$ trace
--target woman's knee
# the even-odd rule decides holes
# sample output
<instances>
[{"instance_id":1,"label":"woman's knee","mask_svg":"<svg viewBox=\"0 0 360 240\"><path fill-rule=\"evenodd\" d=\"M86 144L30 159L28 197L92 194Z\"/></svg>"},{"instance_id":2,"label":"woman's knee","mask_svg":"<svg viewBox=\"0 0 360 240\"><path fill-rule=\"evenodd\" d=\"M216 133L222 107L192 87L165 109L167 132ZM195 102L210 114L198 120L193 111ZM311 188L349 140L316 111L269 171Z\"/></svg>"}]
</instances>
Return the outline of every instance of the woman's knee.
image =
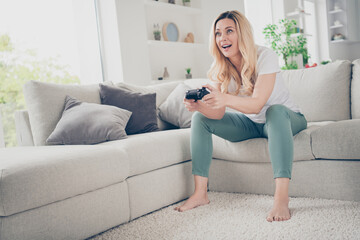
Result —
<instances>
[{"instance_id":1,"label":"woman's knee","mask_svg":"<svg viewBox=\"0 0 360 240\"><path fill-rule=\"evenodd\" d=\"M278 104L276 104L269 107L266 112L266 118L267 120L276 119L287 117L287 118L289 117L288 113L288 109L284 105Z\"/></svg>"},{"instance_id":2,"label":"woman's knee","mask_svg":"<svg viewBox=\"0 0 360 240\"><path fill-rule=\"evenodd\" d=\"M208 118L204 116L204 115L199 112L194 112L192 116L192 125L195 124L202 123L206 121L207 119L208 121Z\"/></svg>"}]
</instances>

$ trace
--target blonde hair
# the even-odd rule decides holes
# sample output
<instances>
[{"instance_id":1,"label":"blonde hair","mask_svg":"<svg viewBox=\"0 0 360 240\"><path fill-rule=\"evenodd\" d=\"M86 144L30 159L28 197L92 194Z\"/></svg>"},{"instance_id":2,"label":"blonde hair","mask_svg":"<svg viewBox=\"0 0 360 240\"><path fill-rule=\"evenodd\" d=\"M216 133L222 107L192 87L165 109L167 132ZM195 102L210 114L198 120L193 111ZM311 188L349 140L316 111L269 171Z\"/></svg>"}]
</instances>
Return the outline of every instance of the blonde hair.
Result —
<instances>
[{"instance_id":1,"label":"blonde hair","mask_svg":"<svg viewBox=\"0 0 360 240\"><path fill-rule=\"evenodd\" d=\"M253 37L251 25L244 15L237 11L227 11L219 15L213 23L210 35L210 53L214 59L213 63L208 73L208 78L213 81L221 83L221 88L222 92L227 93L231 78L233 77L238 86L234 95L238 95L242 86L244 95L252 95L254 87L256 76L257 49ZM215 31L217 22L226 18L234 20L238 37L238 46L242 59L240 67L241 71L239 76L235 66L231 63L229 59L224 56L216 44Z\"/></svg>"}]
</instances>

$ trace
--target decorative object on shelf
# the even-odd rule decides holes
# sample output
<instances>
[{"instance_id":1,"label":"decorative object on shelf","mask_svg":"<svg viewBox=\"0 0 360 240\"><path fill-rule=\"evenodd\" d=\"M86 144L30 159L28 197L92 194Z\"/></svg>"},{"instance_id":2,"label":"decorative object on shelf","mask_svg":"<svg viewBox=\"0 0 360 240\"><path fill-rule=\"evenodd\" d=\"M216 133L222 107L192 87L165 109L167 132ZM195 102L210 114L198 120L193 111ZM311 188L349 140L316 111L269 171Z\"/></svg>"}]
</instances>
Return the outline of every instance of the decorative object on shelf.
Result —
<instances>
[{"instance_id":1,"label":"decorative object on shelf","mask_svg":"<svg viewBox=\"0 0 360 240\"><path fill-rule=\"evenodd\" d=\"M171 22L169 22L164 24L162 29L163 37L165 41L174 41L174 42L178 41L179 37L179 32L178 28L176 24Z\"/></svg>"},{"instance_id":2,"label":"decorative object on shelf","mask_svg":"<svg viewBox=\"0 0 360 240\"><path fill-rule=\"evenodd\" d=\"M187 73L185 76L186 76L186 79L191 79L192 78L191 69L192 68L187 68L185 69Z\"/></svg>"},{"instance_id":3,"label":"decorative object on shelf","mask_svg":"<svg viewBox=\"0 0 360 240\"><path fill-rule=\"evenodd\" d=\"M163 80L163 77L158 77L158 80Z\"/></svg>"},{"instance_id":4,"label":"decorative object on shelf","mask_svg":"<svg viewBox=\"0 0 360 240\"><path fill-rule=\"evenodd\" d=\"M184 41L185 42L190 43L194 43L194 34L190 32L191 33L188 33Z\"/></svg>"},{"instance_id":5,"label":"decorative object on shelf","mask_svg":"<svg viewBox=\"0 0 360 240\"><path fill-rule=\"evenodd\" d=\"M189 7L191 7L191 0L183 0L183 5Z\"/></svg>"},{"instance_id":6,"label":"decorative object on shelf","mask_svg":"<svg viewBox=\"0 0 360 240\"><path fill-rule=\"evenodd\" d=\"M340 10L340 6L338 2L337 1L334 5L334 10Z\"/></svg>"},{"instance_id":7,"label":"decorative object on shelf","mask_svg":"<svg viewBox=\"0 0 360 240\"><path fill-rule=\"evenodd\" d=\"M334 22L334 26L340 26L341 24L342 23L338 20L335 20Z\"/></svg>"},{"instance_id":8,"label":"decorative object on shelf","mask_svg":"<svg viewBox=\"0 0 360 240\"><path fill-rule=\"evenodd\" d=\"M336 41L337 40L344 40L345 38L345 36L344 35L340 33L337 33L332 36L332 40Z\"/></svg>"},{"instance_id":9,"label":"decorative object on shelf","mask_svg":"<svg viewBox=\"0 0 360 240\"><path fill-rule=\"evenodd\" d=\"M282 68L283 70L292 69L297 69L298 65L295 61L291 61L291 58L293 58L300 54L302 55L303 65L304 66L308 63L309 57L307 47L307 38L303 34L299 34L296 38L290 36L293 34L293 29L297 26L297 22L294 20L285 19L281 19L278 24L269 24L264 28L263 33L268 43L271 47L277 54L283 58L285 64Z\"/></svg>"},{"instance_id":10,"label":"decorative object on shelf","mask_svg":"<svg viewBox=\"0 0 360 240\"><path fill-rule=\"evenodd\" d=\"M168 3L173 4L175 4L175 0L168 0Z\"/></svg>"},{"instance_id":11,"label":"decorative object on shelf","mask_svg":"<svg viewBox=\"0 0 360 240\"><path fill-rule=\"evenodd\" d=\"M169 79L170 75L169 77L169 71L168 73L167 67L164 67L163 79L165 79L163 80Z\"/></svg>"},{"instance_id":12,"label":"decorative object on shelf","mask_svg":"<svg viewBox=\"0 0 360 240\"><path fill-rule=\"evenodd\" d=\"M160 29L159 24L154 24L154 31L153 29L154 39L157 40L161 40L161 33Z\"/></svg>"}]
</instances>

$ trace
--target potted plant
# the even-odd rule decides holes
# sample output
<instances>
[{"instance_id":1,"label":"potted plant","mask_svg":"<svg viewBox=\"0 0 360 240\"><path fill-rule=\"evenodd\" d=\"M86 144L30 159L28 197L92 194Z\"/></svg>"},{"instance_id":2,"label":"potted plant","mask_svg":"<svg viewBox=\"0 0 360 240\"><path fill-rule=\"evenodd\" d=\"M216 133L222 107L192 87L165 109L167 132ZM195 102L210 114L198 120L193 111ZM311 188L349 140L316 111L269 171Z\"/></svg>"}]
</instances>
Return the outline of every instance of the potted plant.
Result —
<instances>
[{"instance_id":1,"label":"potted plant","mask_svg":"<svg viewBox=\"0 0 360 240\"><path fill-rule=\"evenodd\" d=\"M192 68L187 68L185 69L187 73L185 76L186 76L186 79L191 79L192 78L191 69Z\"/></svg>"},{"instance_id":2,"label":"potted plant","mask_svg":"<svg viewBox=\"0 0 360 240\"><path fill-rule=\"evenodd\" d=\"M265 34L265 38L271 46L271 47L284 61L285 65L281 68L285 70L288 69L298 69L298 64L292 59L301 54L302 56L302 65L304 66L308 63L309 57L306 45L307 43L307 38L303 34L299 34L296 38L291 36L296 30L297 33L297 24L295 20L282 19L279 21L279 25L273 24L269 24L264 28L263 33Z\"/></svg>"},{"instance_id":3,"label":"potted plant","mask_svg":"<svg viewBox=\"0 0 360 240\"><path fill-rule=\"evenodd\" d=\"M191 0L183 0L183 5L189 7L191 6Z\"/></svg>"},{"instance_id":4,"label":"potted plant","mask_svg":"<svg viewBox=\"0 0 360 240\"><path fill-rule=\"evenodd\" d=\"M157 40L161 40L161 33L160 29L159 24L154 24L154 31L153 29L154 39Z\"/></svg>"}]
</instances>

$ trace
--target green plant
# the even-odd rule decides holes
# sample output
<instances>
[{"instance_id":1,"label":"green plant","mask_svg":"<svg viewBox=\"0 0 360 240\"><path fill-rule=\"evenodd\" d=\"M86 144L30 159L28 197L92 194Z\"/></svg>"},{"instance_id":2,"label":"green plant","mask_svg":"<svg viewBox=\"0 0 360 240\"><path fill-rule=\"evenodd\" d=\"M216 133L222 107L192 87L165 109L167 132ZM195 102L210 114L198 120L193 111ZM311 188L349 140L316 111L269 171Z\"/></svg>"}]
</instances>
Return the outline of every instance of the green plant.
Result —
<instances>
[{"instance_id":1,"label":"green plant","mask_svg":"<svg viewBox=\"0 0 360 240\"><path fill-rule=\"evenodd\" d=\"M191 2L191 0L183 0L183 3L187 2Z\"/></svg>"},{"instance_id":2,"label":"green plant","mask_svg":"<svg viewBox=\"0 0 360 240\"><path fill-rule=\"evenodd\" d=\"M294 61L290 62L290 58L302 54L303 60L303 65L307 64L309 57L307 47L307 38L300 34L296 37L290 36L295 32L297 32L297 25L296 20L282 19L278 21L278 25L274 24L269 24L264 28L263 33L267 42L276 53L284 59L285 66L283 66L283 69L296 69L297 65Z\"/></svg>"},{"instance_id":3,"label":"green plant","mask_svg":"<svg viewBox=\"0 0 360 240\"><path fill-rule=\"evenodd\" d=\"M188 75L189 74L191 73L191 68L187 68L185 69Z\"/></svg>"},{"instance_id":4,"label":"green plant","mask_svg":"<svg viewBox=\"0 0 360 240\"><path fill-rule=\"evenodd\" d=\"M14 112L25 108L25 102L23 94L23 85L30 80L37 80L46 82L61 83L80 83L79 78L69 72L68 66L59 63L59 58L51 58L40 60L34 50L21 51L15 48L8 35L0 35L0 108L4 130L5 145L8 147L16 146L16 134L15 127Z\"/></svg>"},{"instance_id":5,"label":"green plant","mask_svg":"<svg viewBox=\"0 0 360 240\"><path fill-rule=\"evenodd\" d=\"M326 65L327 64L331 62L328 60L324 61L326 60L322 61L321 62L322 65Z\"/></svg>"}]
</instances>

